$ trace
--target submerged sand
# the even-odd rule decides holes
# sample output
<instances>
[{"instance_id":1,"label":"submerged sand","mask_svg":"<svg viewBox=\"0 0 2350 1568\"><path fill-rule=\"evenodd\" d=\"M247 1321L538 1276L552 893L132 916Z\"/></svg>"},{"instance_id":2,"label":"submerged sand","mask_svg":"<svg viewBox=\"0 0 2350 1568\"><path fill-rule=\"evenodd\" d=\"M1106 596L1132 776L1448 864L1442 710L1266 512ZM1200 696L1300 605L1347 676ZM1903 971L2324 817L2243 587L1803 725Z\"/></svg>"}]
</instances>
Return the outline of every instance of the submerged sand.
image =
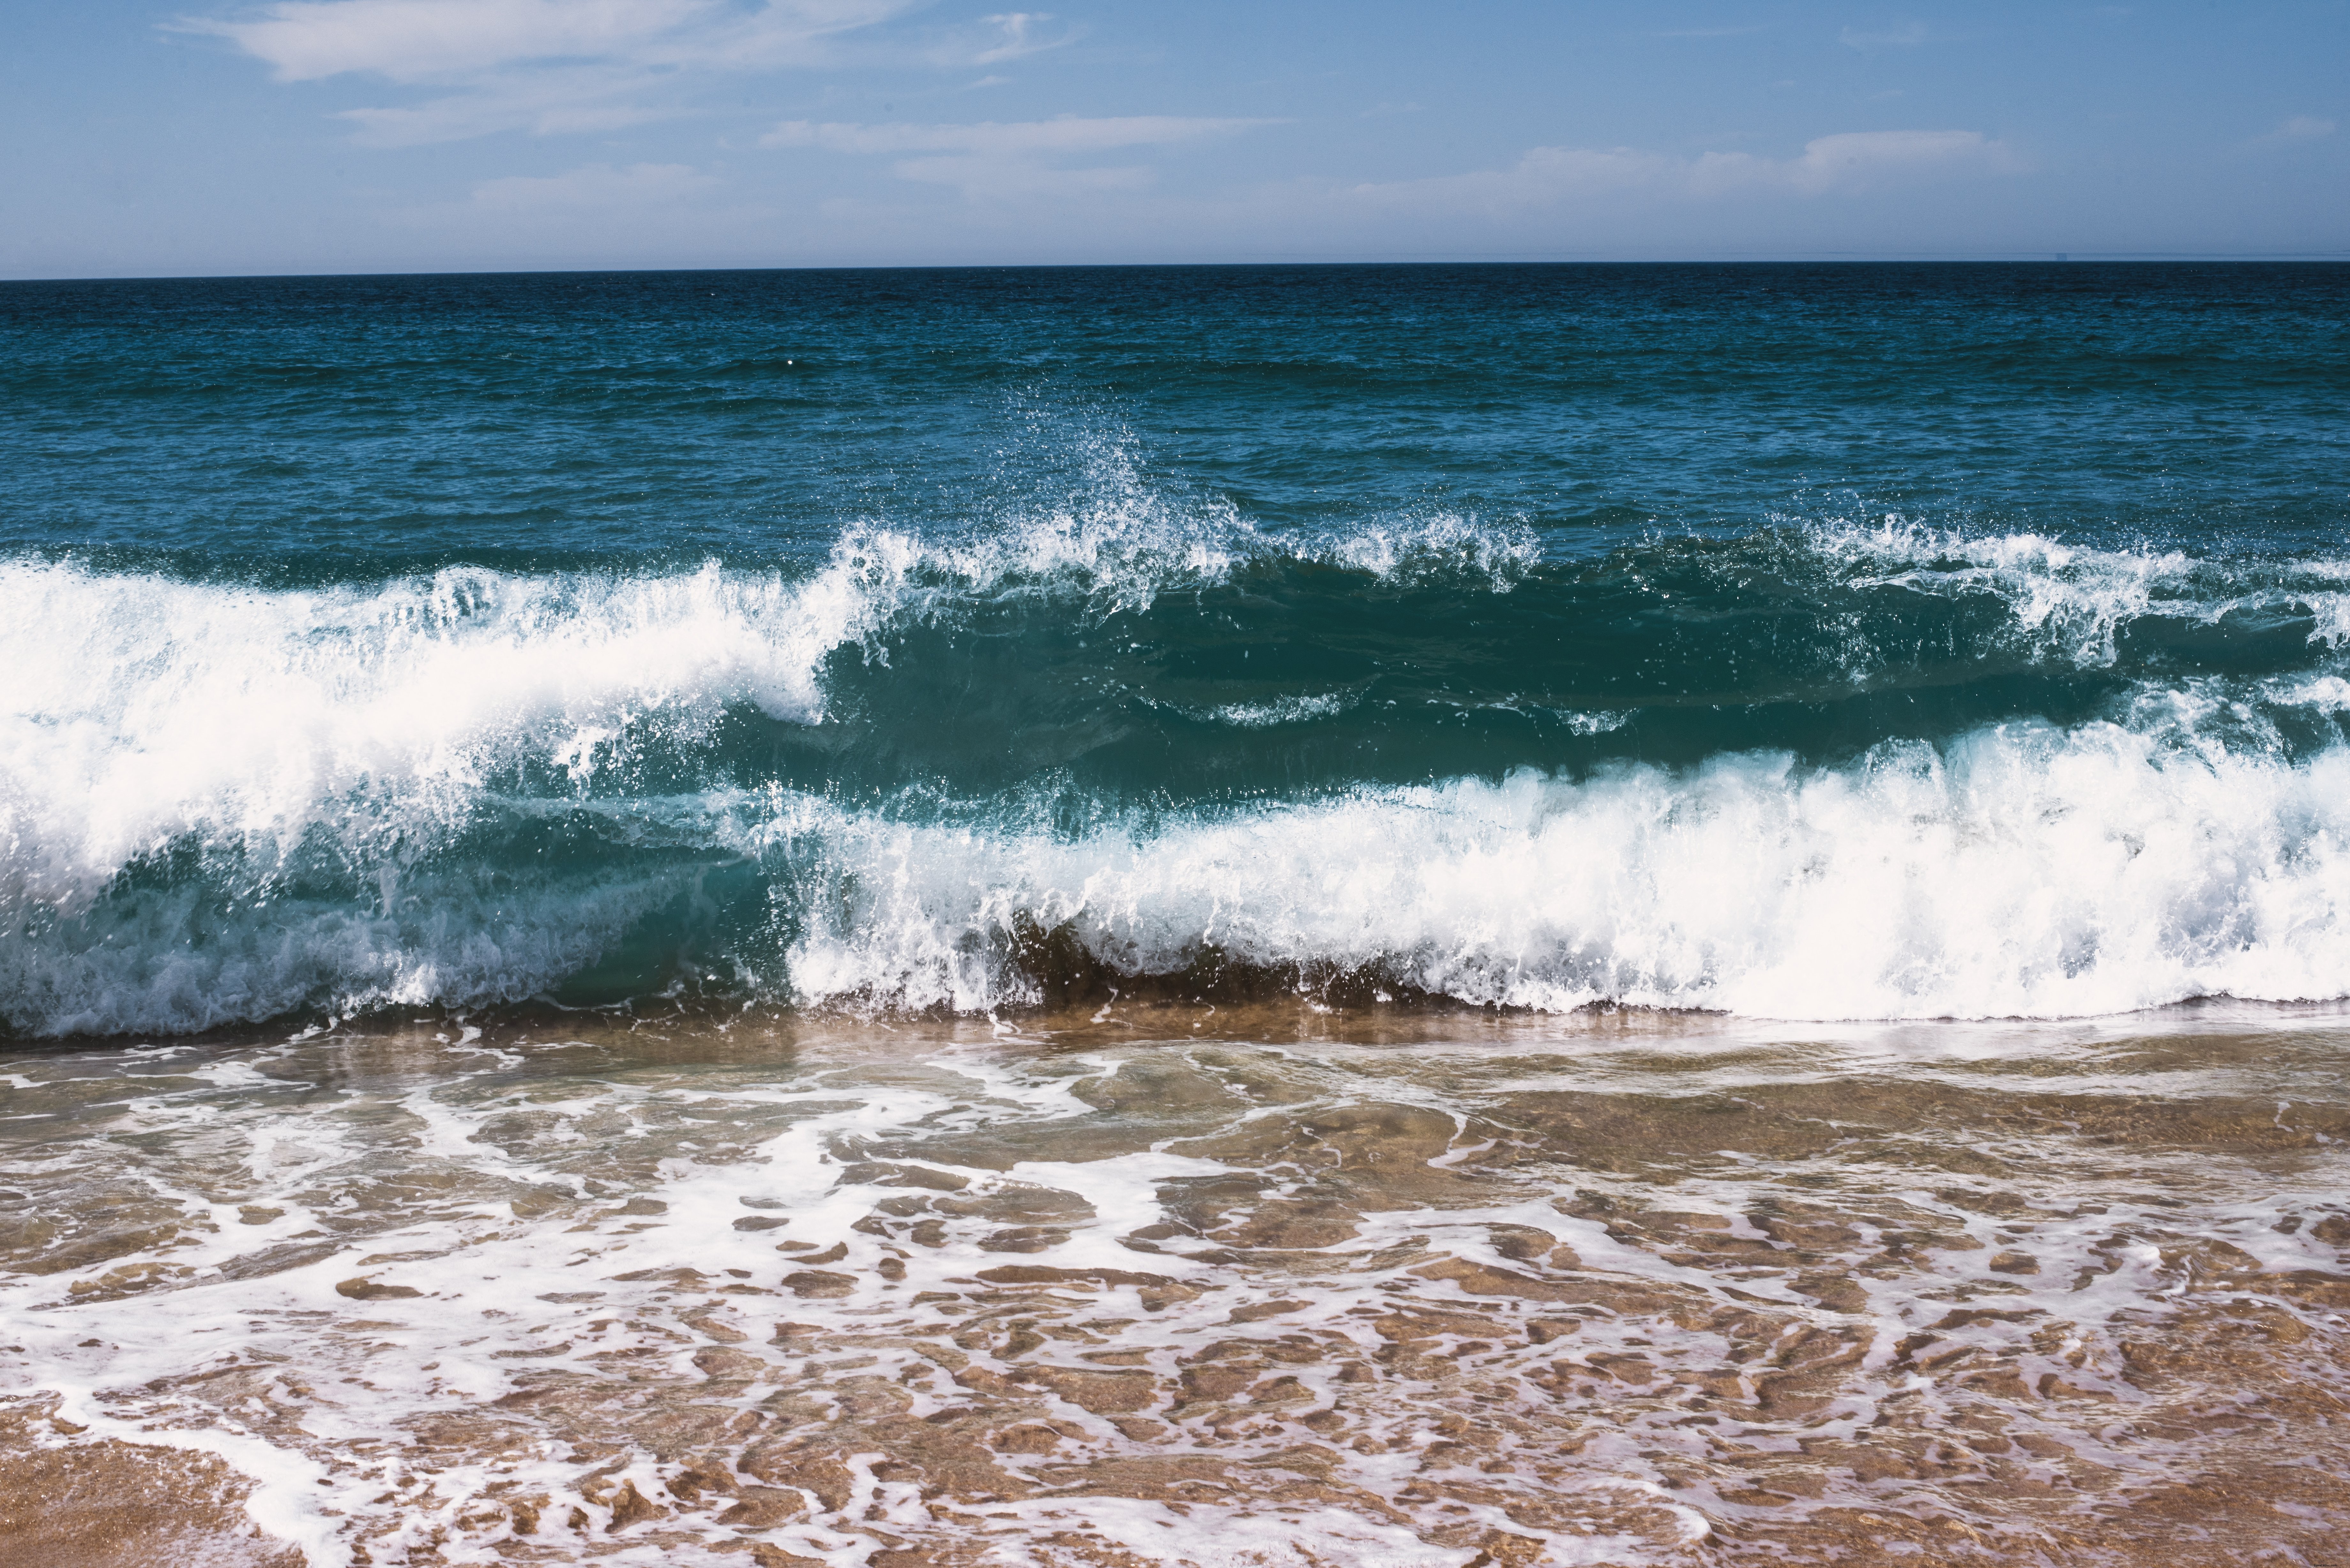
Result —
<instances>
[{"instance_id":1,"label":"submerged sand","mask_svg":"<svg viewBox=\"0 0 2350 1568\"><path fill-rule=\"evenodd\" d=\"M0 1568L146 1563L1177 1564L2349 1563L2350 1021L2332 1012L2201 1009L2079 1025L1777 1026L1633 1014L1556 1020L1282 1006L1243 1011L1160 1005L1001 1025L584 1015L348 1026L296 1039L12 1049L0 1064Z\"/></svg>"}]
</instances>

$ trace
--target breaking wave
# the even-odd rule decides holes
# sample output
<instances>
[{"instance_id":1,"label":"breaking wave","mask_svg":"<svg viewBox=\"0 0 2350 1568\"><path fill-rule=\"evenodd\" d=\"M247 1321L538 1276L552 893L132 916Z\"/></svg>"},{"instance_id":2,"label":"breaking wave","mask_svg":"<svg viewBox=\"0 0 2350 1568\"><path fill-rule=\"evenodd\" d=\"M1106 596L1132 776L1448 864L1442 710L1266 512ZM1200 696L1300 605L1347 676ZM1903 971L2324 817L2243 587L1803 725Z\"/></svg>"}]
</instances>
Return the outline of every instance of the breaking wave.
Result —
<instances>
[{"instance_id":1,"label":"breaking wave","mask_svg":"<svg viewBox=\"0 0 2350 1568\"><path fill-rule=\"evenodd\" d=\"M2091 1014L2215 995L2284 1000L2350 995L2350 752L2343 744L2350 565L2089 549L2029 535L1975 537L1889 520L1649 540L1594 559L1546 558L1530 530L1445 515L1321 536L1263 532L1226 506L1168 503L1137 485L943 541L870 524L802 566L525 574L464 566L385 582L267 588L26 558L0 565L0 1016L30 1033L174 1032L317 1011L638 995L691 985L795 1006L993 1012L1149 986L1201 996L1270 985L1324 998L1562 1009L1607 1002L1812 1018ZM1830 701L1837 692L1970 687L2020 670L2078 711L2020 713L2008 688L1936 727L1868 712L1878 732L1810 750L1753 745L1731 722L1741 705ZM1168 778L1189 755L1197 787L1127 788L1092 759L1133 753ZM921 746L951 732L971 758L910 777ZM1722 739L1690 757L1685 738L1712 713Z\"/></svg>"}]
</instances>

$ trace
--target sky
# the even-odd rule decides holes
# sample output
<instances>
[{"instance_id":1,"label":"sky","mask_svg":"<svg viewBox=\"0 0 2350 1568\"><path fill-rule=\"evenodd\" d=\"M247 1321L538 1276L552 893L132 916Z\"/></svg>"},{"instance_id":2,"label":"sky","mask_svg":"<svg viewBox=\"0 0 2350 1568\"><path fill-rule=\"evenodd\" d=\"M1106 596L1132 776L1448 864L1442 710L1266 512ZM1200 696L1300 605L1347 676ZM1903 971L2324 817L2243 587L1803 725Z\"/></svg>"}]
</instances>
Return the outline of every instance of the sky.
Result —
<instances>
[{"instance_id":1,"label":"sky","mask_svg":"<svg viewBox=\"0 0 2350 1568\"><path fill-rule=\"evenodd\" d=\"M1327 261L2350 254L2350 0L2108 5L1794 3L1329 0L1026 0L1052 11L955 0L0 0L0 277L62 277L662 267Z\"/></svg>"}]
</instances>

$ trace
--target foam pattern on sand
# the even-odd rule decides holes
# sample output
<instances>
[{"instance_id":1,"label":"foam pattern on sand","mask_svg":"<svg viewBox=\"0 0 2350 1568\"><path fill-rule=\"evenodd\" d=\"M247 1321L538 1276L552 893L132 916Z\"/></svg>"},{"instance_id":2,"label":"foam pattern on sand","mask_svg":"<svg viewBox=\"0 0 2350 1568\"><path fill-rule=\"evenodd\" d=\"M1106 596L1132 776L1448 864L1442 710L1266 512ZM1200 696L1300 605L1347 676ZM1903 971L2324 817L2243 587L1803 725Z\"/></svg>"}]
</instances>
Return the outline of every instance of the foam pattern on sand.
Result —
<instances>
[{"instance_id":1,"label":"foam pattern on sand","mask_svg":"<svg viewBox=\"0 0 2350 1568\"><path fill-rule=\"evenodd\" d=\"M1283 1048L1211 1040L1046 1052L981 1031L889 1048L621 1033L485 1037L463 1031L11 1062L8 1397L48 1445L163 1444L213 1453L251 1479L253 1521L323 1563L758 1562L1191 1563L1683 1563L1728 1551L1935 1550L1961 1536L2009 1555L2129 1563L2212 1474L2285 1505L2234 1519L2230 1550L2314 1543L2340 1523L2342 1312L2350 1305L2338 1165L2350 1109L2262 1096L2259 1064L2162 1081L2162 1042L2049 1041L2003 1067L1999 1037L1939 1038L1948 1070L1865 1035L1804 1047L1760 1037L1591 1034L1565 1056L1522 1033L1448 1046ZM1673 1058L1721 1064L1725 1047L1760 1053L1692 1093ZM28 1125L68 1114L83 1136L52 1148Z\"/></svg>"}]
</instances>

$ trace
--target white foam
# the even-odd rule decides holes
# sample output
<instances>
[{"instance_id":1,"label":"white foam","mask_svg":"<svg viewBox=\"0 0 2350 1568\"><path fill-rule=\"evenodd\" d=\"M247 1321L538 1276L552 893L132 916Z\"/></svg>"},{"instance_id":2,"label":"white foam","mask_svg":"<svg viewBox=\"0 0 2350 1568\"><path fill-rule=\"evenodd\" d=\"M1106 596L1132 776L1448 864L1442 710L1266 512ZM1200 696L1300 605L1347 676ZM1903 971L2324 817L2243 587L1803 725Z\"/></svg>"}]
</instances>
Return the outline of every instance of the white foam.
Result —
<instances>
[{"instance_id":1,"label":"white foam","mask_svg":"<svg viewBox=\"0 0 2350 1568\"><path fill-rule=\"evenodd\" d=\"M1443 514L1329 534L1273 535L1215 500L1173 500L1147 484L1125 448L1104 447L1075 497L946 541L859 526L806 573L509 574L466 566L374 586L276 590L19 560L0 566L0 1007L12 1025L42 1033L199 1029L303 1008L509 1002L562 983L681 891L677 879L642 871L481 873L431 864L486 812L599 811L614 835L766 856L786 914L829 907L806 886L841 884L857 920L822 923L743 961L806 1001L988 1010L1031 996L1000 940L1015 912L1078 922L1089 946L1121 969L1178 969L1203 945L1264 965L1383 965L1403 982L1472 1001L1553 1008L1605 999L1804 1017L2091 1013L2211 994L2331 998L2350 990L2338 912L2334 761L2279 761L2239 693L2148 691L2126 729L1989 731L1938 753L1890 745L1853 768L1805 773L1768 758L1724 758L1695 775L1639 769L1586 781L1467 782L1115 826L1074 842L1025 824L925 828L800 798L614 796L647 753L691 752L746 706L791 723L822 721L827 659L899 626L1013 596L1062 596L1097 615L1225 580L1253 564L1304 559L1407 582L1446 572L1508 589L1540 562L1531 531ZM2170 552L2087 549L2032 534L1970 537L1894 520L1810 528L1802 543L1854 584L2000 597L2014 630L2056 659L2111 664L2129 620L2152 614L2212 620L2247 605L2310 614L2314 644L2350 639L2344 562L2240 572ZM1360 693L1274 694L1191 711L1243 730L1303 723L1350 710ZM202 875L157 872L103 929L67 929L135 868L186 854ZM2328 713L2350 705L2340 676L2272 680L2261 700ZM303 857L370 885L368 900L298 890ZM1575 734L1617 731L1629 713L1548 708Z\"/></svg>"},{"instance_id":2,"label":"white foam","mask_svg":"<svg viewBox=\"0 0 2350 1568\"><path fill-rule=\"evenodd\" d=\"M2235 601L2184 593L2199 564L2179 552L2078 547L2033 533L1975 535L1936 530L1889 514L1873 526L1837 523L1810 529L1807 541L1828 561L1852 568L1876 568L1875 574L1853 578L1854 587L1898 586L1943 597L1986 592L2007 601L2015 628L2030 639L2083 666L2110 665L2117 656L2116 634L2128 621L2146 616L2163 595L2167 609L2214 619Z\"/></svg>"},{"instance_id":3,"label":"white foam","mask_svg":"<svg viewBox=\"0 0 2350 1568\"><path fill-rule=\"evenodd\" d=\"M1522 523L1496 526L1454 513L1441 512L1403 523L1360 526L1342 535L1326 535L1315 542L1311 556L1388 580L1415 580L1461 568L1485 578L1493 591L1505 592L1542 561L1542 544L1532 528Z\"/></svg>"},{"instance_id":4,"label":"white foam","mask_svg":"<svg viewBox=\"0 0 2350 1568\"><path fill-rule=\"evenodd\" d=\"M30 561L0 561L0 663L10 670L0 715L0 910L38 902L70 910L136 856L157 853L187 832L282 855L313 829L381 837L455 820L504 770L537 763L584 786L651 742L691 745L730 708L749 703L776 718L812 723L826 711L821 663L836 649L968 599L1030 591L1082 592L1098 611L1142 606L1167 587L1207 586L1246 560L1327 559L1398 572L1459 556L1488 572L1523 546L1455 516L1353 536L1266 536L1220 503L1181 511L1115 472L1084 503L943 542L874 526L848 530L816 570L795 576L703 567L671 576L517 575L463 566L373 587L274 590Z\"/></svg>"},{"instance_id":5,"label":"white foam","mask_svg":"<svg viewBox=\"0 0 2350 1568\"><path fill-rule=\"evenodd\" d=\"M1576 710L1555 708L1540 709L1563 723L1569 732L1580 736L1594 736L1616 732L1629 723L1633 716L1629 711L1612 710Z\"/></svg>"},{"instance_id":6,"label":"white foam","mask_svg":"<svg viewBox=\"0 0 2350 1568\"><path fill-rule=\"evenodd\" d=\"M1359 703L1360 693L1348 691L1322 694L1287 695L1259 702L1229 704L1208 711L1203 716L1213 722L1247 729L1261 729L1309 722L1344 712Z\"/></svg>"},{"instance_id":7,"label":"white foam","mask_svg":"<svg viewBox=\"0 0 2350 1568\"><path fill-rule=\"evenodd\" d=\"M1472 1002L1561 1010L1601 1001L1807 1019L2085 1015L2137 1010L2203 995L2291 1001L2350 993L2350 753L2305 761L2173 746L2157 735L2099 723L2067 732L2020 723L1986 729L1943 748L1887 743L1849 767L1803 770L1778 754L1723 757L1690 774L1630 766L1579 782L1522 773L1503 782L1352 792L1315 802L1139 823L1069 840L1045 830L926 826L842 813L804 797L782 804L769 832L819 861L802 907L821 913L787 954L791 985L809 1003L985 1011L1036 996L1009 957L1015 917L1072 926L1092 953L1124 972L1174 972L1205 950L1274 969L1375 966L1391 980Z\"/></svg>"},{"instance_id":8,"label":"white foam","mask_svg":"<svg viewBox=\"0 0 2350 1568\"><path fill-rule=\"evenodd\" d=\"M2327 674L2301 680L2272 682L2263 693L2265 700L2282 706L2304 707L2329 713L2350 711L2350 681L2337 675Z\"/></svg>"},{"instance_id":9,"label":"white foam","mask_svg":"<svg viewBox=\"0 0 2350 1568\"><path fill-rule=\"evenodd\" d=\"M56 1416L84 1428L85 1441L112 1440L130 1445L213 1455L253 1483L244 1504L246 1513L263 1537L300 1547L308 1568L341 1568L354 1560L350 1547L339 1538L338 1513L316 1488L327 1484L327 1467L299 1453L255 1437L215 1429L172 1428L118 1418L99 1403L89 1389L53 1381L48 1389L57 1396Z\"/></svg>"},{"instance_id":10,"label":"white foam","mask_svg":"<svg viewBox=\"0 0 2350 1568\"><path fill-rule=\"evenodd\" d=\"M2119 636L2131 622L2155 616L2213 625L2232 613L2250 610L2311 617L2310 644L2335 649L2350 644L2350 562L2327 560L2223 562L2146 547L2103 548L2065 543L2037 533L1977 534L1933 528L1892 514L1873 524L1837 522L1808 525L1802 530L1803 542L1857 588L1894 586L1941 597L1990 595L2004 602L2012 631L2030 648L2085 668L2110 666L2119 658Z\"/></svg>"},{"instance_id":11,"label":"white foam","mask_svg":"<svg viewBox=\"0 0 2350 1568\"><path fill-rule=\"evenodd\" d=\"M332 1252L266 1272L244 1268L292 1225L186 1224L159 1245L63 1273L0 1275L0 1306L20 1355L10 1392L62 1399L55 1444L112 1438L214 1452L254 1480L253 1518L320 1563L420 1558L492 1565L523 1545L581 1553L570 1510L612 1562L739 1563L741 1540L685 1511L655 1532L613 1520L609 1488L676 1501L654 1428L582 1451L578 1429L518 1401L479 1439L431 1435L427 1423L546 1383L550 1370L630 1411L771 1412L778 1390L843 1411L859 1376L903 1389L915 1420L965 1401L930 1370L949 1344L993 1373L1096 1366L1088 1344L1170 1383L1216 1341L1309 1330L1331 1354L1283 1368L1371 1441L1330 1453L1340 1479L1391 1503L1378 1511L1193 1497L1182 1505L1050 1489L988 1503L992 1548L1008 1561L1078 1525L1144 1556L1205 1563L1467 1563L1464 1532L1544 1536L1556 1563L1674 1562L1673 1542L1520 1523L1504 1506L1548 1491L1635 1498L1696 1542L1714 1518L1735 1520L1714 1434L1676 1399L1614 1393L1595 1400L1572 1448L1529 1450L1565 1429L1561 1412L1516 1376L1589 1374L1630 1352L1669 1371L1740 1369L1742 1403L1773 1367L1732 1348L1707 1305L1762 1304L1791 1324L1866 1325L1869 1352L1824 1408L1742 1420L1734 1457L1861 1434L1898 1398L1912 1433L1981 1407L1985 1391L1897 1366L1906 1334L1994 1349L2029 1386L2047 1373L2114 1399L2092 1412L2017 1395L2002 1413L2117 1474L2152 1480L2197 1472L2198 1450L2126 1419L2148 1397L2121 1375L2123 1341L2161 1323L2193 1269L2156 1243L2223 1235L2272 1273L2338 1263L2298 1220L2339 1206L2329 1175L2172 1147L2084 1160L2097 1147L2033 1132L1999 1147L2003 1218L1955 1204L1948 1170L1921 1182L1905 1146L1649 1172L1590 1166L1463 1169L1492 1121L1430 1162L1468 1179L1439 1203L1365 1204L1341 1241L1253 1258L1194 1255L1200 1177L1268 1197L1317 1194L1331 1173L1246 1134L1270 1101L1306 1128L1317 1106L1418 1105L1466 1126L1523 1091L1623 1094L1651 1048L1548 1055L1509 1044L1412 1047L1432 1070L1403 1071L1395 1049L1317 1043L1311 1052L1155 1043L1086 1054L939 1047L877 1058L868 1039L690 1062L673 1049L562 1076L409 1042L329 1089L306 1085L319 1048L248 1052L243 1072L120 1070L109 1093L45 1097L82 1132L0 1150L0 1175L70 1213L101 1174L193 1220L198 1187L292 1210L321 1199L343 1219ZM1868 1294L1865 1318L1825 1314L1794 1287L1816 1257L1739 1251L1734 1268L1675 1260L1678 1244L1580 1214L1575 1188L1707 1215L1749 1241L1767 1207L1830 1203L1851 1227L1837 1269ZM1419 1267L1436 1254L1511 1271L1492 1226L1546 1231L1577 1256L1534 1273L1648 1287L1646 1307L1592 1310L1566 1340L1532 1343L1519 1310ZM1084 1303L1090 1339L1024 1352L964 1334L986 1270L1016 1260L1052 1268L1145 1270L1204 1287L1195 1298L1144 1304L1133 1287L1076 1283L1009 1312ZM1503 1304L1469 1386L1338 1381L1340 1365L1378 1354L1380 1310ZM767 1542L850 1566L873 1550L864 1525L938 1540L970 1522L931 1516L918 1488L851 1453L847 1505L772 1528ZM1131 1067L1180 1071L1236 1091L1167 1130L1214 1157L1135 1147L1075 1090ZM1095 1455L1205 1454L1241 1465L1308 1439L1278 1422L1137 1438L1076 1403L1044 1407ZM1457 1412L1513 1433L1496 1457L1567 1461L1565 1479L1477 1475L1457 1501L1412 1500L1445 1416ZM984 1197L1035 1185L1075 1195L1094 1211L1034 1253L991 1251ZM795 1251L841 1245L847 1295L786 1295L776 1231L733 1228L749 1211L785 1218ZM926 1240L907 1235L906 1187L864 1179L908 1162L969 1179ZM1900 1057L1899 1036L1878 1034L1802 1063L1800 1076L1835 1081ZM1972 1082L2044 1088L2057 1032L2038 1032ZM1896 1269L1856 1262L1929 1220L1935 1243ZM755 1379L707 1381L695 1355L723 1341L753 1363ZM508 1209L517 1191L577 1185L584 1158L598 1199ZM642 1166L596 1152L623 1126L662 1151ZM1234 1309L1282 1297L1290 1309L1262 1332L1234 1328ZM956 1146L1028 1155L1005 1169L951 1164ZM336 1289L357 1277L421 1294L353 1302ZM533 1537L499 1503L534 1496L546 1506ZM1966 1324L1942 1321L1973 1292L2000 1310ZM2005 1246L2031 1252L2037 1273L1992 1272ZM1675 1458L1704 1460L1714 1475L1658 1482ZM2158 1078L2125 1073L2102 1093L2159 1093ZM1180 1220L1165 1244L1132 1245L1146 1221ZM866 1151L894 1144L919 1153L868 1168ZM547 1136L556 1121L589 1134L590 1148ZM1746 1068L1783 1083L1787 1058ZM998 1453L1015 1473L1041 1458Z\"/></svg>"},{"instance_id":12,"label":"white foam","mask_svg":"<svg viewBox=\"0 0 2350 1568\"><path fill-rule=\"evenodd\" d=\"M283 857L312 830L377 838L458 821L499 770L536 760L584 783L650 732L691 742L736 702L803 722L822 714L817 661L832 649L871 629L906 562L897 541L868 535L845 542L824 569L804 580L729 574L714 566L668 577L520 576L463 567L374 587L273 591L26 563L0 563L0 663L12 672L0 705L0 907L79 907L133 857L161 852L185 833Z\"/></svg>"}]
</instances>

